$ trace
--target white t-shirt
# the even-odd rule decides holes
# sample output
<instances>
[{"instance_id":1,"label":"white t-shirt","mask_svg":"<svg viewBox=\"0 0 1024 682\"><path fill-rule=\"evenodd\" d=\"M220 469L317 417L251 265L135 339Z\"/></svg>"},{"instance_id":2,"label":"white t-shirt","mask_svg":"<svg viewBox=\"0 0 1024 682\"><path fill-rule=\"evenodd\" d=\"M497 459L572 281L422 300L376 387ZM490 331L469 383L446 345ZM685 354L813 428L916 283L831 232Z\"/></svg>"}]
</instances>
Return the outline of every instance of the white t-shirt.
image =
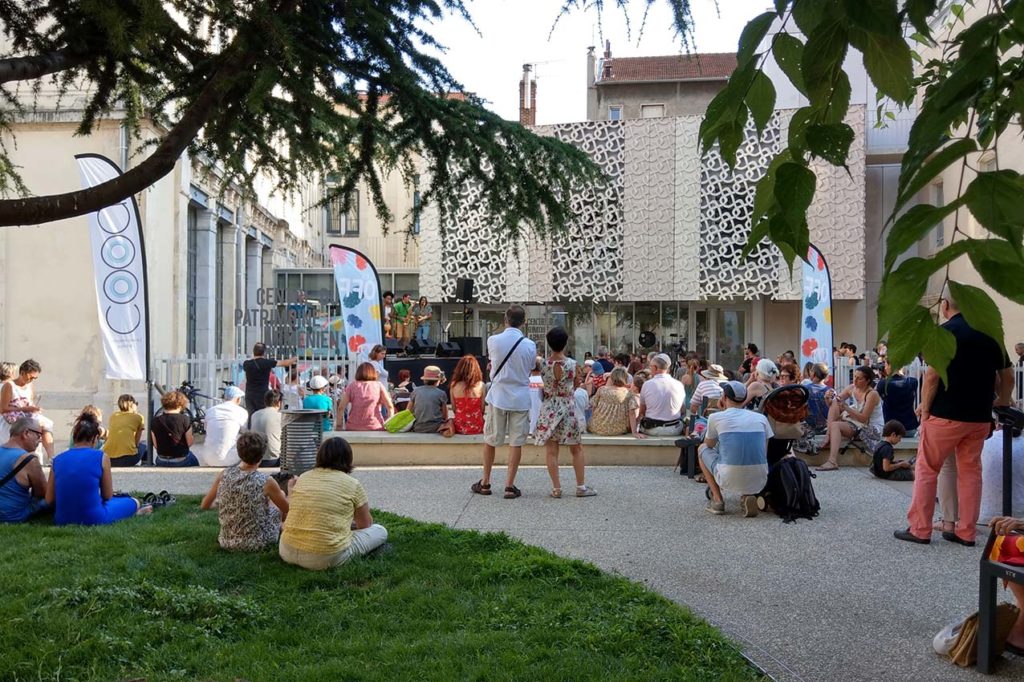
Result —
<instances>
[{"instance_id":1,"label":"white t-shirt","mask_svg":"<svg viewBox=\"0 0 1024 682\"><path fill-rule=\"evenodd\" d=\"M999 430L994 432L992 436L985 441L981 455L982 473L982 490L979 523L986 524L994 516L1002 516L1003 432ZM1012 491L1013 515L1016 519L1024 516L1024 436L1013 439L1012 455L1013 483Z\"/></svg>"},{"instance_id":2,"label":"white t-shirt","mask_svg":"<svg viewBox=\"0 0 1024 682\"><path fill-rule=\"evenodd\" d=\"M240 460L235 449L238 435L246 426L249 416L246 410L232 401L225 401L211 408L206 413L206 434L204 443L192 449L202 465L212 467L226 467L238 464Z\"/></svg>"},{"instance_id":3,"label":"white t-shirt","mask_svg":"<svg viewBox=\"0 0 1024 682\"><path fill-rule=\"evenodd\" d=\"M269 459L275 459L280 456L281 442L282 416L278 408L269 407L253 412L251 418L251 431L267 436L267 452L264 456Z\"/></svg>"},{"instance_id":4,"label":"white t-shirt","mask_svg":"<svg viewBox=\"0 0 1024 682\"><path fill-rule=\"evenodd\" d=\"M516 328L509 327L501 333L489 337L487 342L488 354L492 366L492 377L485 399L486 403L500 409L512 411L529 411L531 406L530 375L535 366L537 353L536 344L528 338L524 338L495 378L493 373L498 371L500 364L519 339L524 336L522 331Z\"/></svg>"},{"instance_id":5,"label":"white t-shirt","mask_svg":"<svg viewBox=\"0 0 1024 682\"><path fill-rule=\"evenodd\" d=\"M685 402L685 388L681 383L666 373L654 375L642 385L640 396L640 403L646 406L645 417L662 421L671 421L680 418Z\"/></svg>"},{"instance_id":6,"label":"white t-shirt","mask_svg":"<svg viewBox=\"0 0 1024 682\"><path fill-rule=\"evenodd\" d=\"M714 464L713 472L717 481L723 489L742 494L756 494L763 489L767 481L768 468L767 461L767 441L774 433L765 415L741 408L731 407L723 411L710 414L704 440L715 440L718 457Z\"/></svg>"}]
</instances>

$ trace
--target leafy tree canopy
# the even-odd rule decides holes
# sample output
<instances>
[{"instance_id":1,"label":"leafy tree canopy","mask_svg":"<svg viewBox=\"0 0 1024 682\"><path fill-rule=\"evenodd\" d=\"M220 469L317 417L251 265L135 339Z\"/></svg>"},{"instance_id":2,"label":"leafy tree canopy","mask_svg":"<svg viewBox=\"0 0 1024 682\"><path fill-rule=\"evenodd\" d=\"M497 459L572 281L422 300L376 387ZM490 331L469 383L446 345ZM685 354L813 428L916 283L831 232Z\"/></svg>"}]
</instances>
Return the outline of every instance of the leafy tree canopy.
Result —
<instances>
[{"instance_id":1,"label":"leafy tree canopy","mask_svg":"<svg viewBox=\"0 0 1024 682\"><path fill-rule=\"evenodd\" d=\"M471 21L463 0L0 0L0 29L5 45L0 54L0 131L8 130L27 105L12 86L55 80L63 92L83 86L89 97L78 132L88 134L100 117L121 108L135 131L143 117L156 121L165 131L140 163L118 178L91 189L50 196L28 196L9 155L10 137L0 139L0 225L34 224L85 214L139 192L170 171L185 150L217 160L225 172L224 180L250 189L258 172L267 173L284 192L298 189L307 179L332 172L339 180L334 194L346 204L358 182L364 182L380 216L392 219L382 195L382 174L398 170L408 178L414 172L413 159L421 159L429 179L420 206L434 201L444 222L454 208L458 190L466 181L477 181L493 218L514 238L525 225L542 235L562 227L569 216L567 197L572 183L601 181L597 167L578 149L551 138L540 137L488 111L477 97L467 94L438 57L444 48L431 36L430 25L450 15ZM560 8L553 4L553 20L573 10L611 6L624 10L630 0L565 0ZM685 44L690 24L689 0L668 0ZM656 0L635 0L646 10Z\"/></svg>"},{"instance_id":2,"label":"leafy tree canopy","mask_svg":"<svg viewBox=\"0 0 1024 682\"><path fill-rule=\"evenodd\" d=\"M968 257L986 284L1015 303L1024 303L1024 177L1012 170L999 168L996 141L1003 133L1019 135L1024 105L1024 61L1020 50L1024 37L1024 0L991 0L989 12L967 25L964 5L932 0L774 0L774 8L749 21L739 41L738 65L726 88L710 103L699 137L705 150L717 145L723 157L733 165L748 120L761 132L774 110L776 91L761 69L769 53L809 103L793 115L787 147L777 156L757 188L748 251L765 237L776 244L791 263L806 256L809 238L806 213L816 188L809 161L817 157L844 167L855 132L845 122L852 89L842 64L851 47L862 52L864 70L881 95L905 107L920 95L918 112L902 162L896 206L887 223L885 271L878 307L879 337L889 336L888 353L893 364L905 364L921 351L942 376L956 348L952 335L935 325L933 310L919 304L933 275L938 275L956 300L969 324L1003 343L1002 319L995 303L985 290L948 280L949 265L958 258ZM896 260L934 228L938 221L957 213L952 241L932 256L909 258L897 265ZM951 167L960 171L956 195L944 206L918 204L905 211L922 189ZM989 233L986 238L972 238L959 222L964 206ZM975 168L980 152L992 153L996 170L981 171L965 186L964 169ZM938 51L939 57L926 62L917 54L924 46ZM764 44L773 21L781 20L785 29Z\"/></svg>"}]
</instances>

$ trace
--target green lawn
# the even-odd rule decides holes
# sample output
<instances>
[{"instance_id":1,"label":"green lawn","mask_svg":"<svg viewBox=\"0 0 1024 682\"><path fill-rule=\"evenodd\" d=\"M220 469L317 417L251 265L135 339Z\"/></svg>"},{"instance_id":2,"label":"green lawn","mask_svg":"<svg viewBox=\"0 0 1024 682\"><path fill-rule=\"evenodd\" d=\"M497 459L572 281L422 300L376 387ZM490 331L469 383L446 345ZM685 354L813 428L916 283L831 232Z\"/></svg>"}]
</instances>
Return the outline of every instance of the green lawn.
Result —
<instances>
[{"instance_id":1,"label":"green lawn","mask_svg":"<svg viewBox=\"0 0 1024 682\"><path fill-rule=\"evenodd\" d=\"M500 535L454 530L380 512L374 516L390 529L392 550L327 572L312 573L283 564L273 550L250 556L218 550L216 513L199 513L198 498L182 498L176 507L104 528L54 528L47 522L0 529L0 680L172 680L283 680L534 679L660 679L741 680L758 678L729 641L686 611L641 586Z\"/></svg>"}]
</instances>

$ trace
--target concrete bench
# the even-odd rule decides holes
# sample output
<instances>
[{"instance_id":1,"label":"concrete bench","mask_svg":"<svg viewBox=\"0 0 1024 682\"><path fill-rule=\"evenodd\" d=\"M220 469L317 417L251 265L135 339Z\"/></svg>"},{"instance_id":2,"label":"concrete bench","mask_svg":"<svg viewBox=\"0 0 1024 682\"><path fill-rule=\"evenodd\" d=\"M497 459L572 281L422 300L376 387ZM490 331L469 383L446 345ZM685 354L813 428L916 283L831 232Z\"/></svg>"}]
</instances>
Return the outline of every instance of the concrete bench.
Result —
<instances>
[{"instance_id":1,"label":"concrete bench","mask_svg":"<svg viewBox=\"0 0 1024 682\"><path fill-rule=\"evenodd\" d=\"M483 435L459 435L449 438L434 434L343 431L325 433L325 438L335 436L344 437L353 447L355 460L358 466L480 465L484 440ZM674 444L676 437L652 437L637 439L630 435L616 436L584 435L582 439L587 465L620 465L627 466L648 465L673 466L677 462L679 450ZM529 440L523 447L522 465L545 465L545 450ZM496 464L507 464L508 446L497 448ZM569 450L563 447L559 458L564 464L570 461Z\"/></svg>"}]
</instances>

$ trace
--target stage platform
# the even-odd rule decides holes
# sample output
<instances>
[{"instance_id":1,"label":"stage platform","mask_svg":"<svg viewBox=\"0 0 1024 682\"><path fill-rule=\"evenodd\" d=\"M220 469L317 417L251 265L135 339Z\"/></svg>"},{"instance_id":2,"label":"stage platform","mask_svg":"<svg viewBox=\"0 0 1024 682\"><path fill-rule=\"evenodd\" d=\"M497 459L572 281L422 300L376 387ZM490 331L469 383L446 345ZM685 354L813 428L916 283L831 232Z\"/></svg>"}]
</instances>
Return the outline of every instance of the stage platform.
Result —
<instances>
[{"instance_id":1,"label":"stage platform","mask_svg":"<svg viewBox=\"0 0 1024 682\"><path fill-rule=\"evenodd\" d=\"M430 365L438 366L450 380L461 357L437 357L433 355L416 355L412 356L387 356L384 361L385 367L389 374L389 380L393 385L398 383L398 374L401 369L408 369L410 373L410 378L416 385L420 385L424 368ZM490 380L487 371L488 359L483 356L476 356L485 383ZM447 383L441 387L447 394Z\"/></svg>"}]
</instances>

